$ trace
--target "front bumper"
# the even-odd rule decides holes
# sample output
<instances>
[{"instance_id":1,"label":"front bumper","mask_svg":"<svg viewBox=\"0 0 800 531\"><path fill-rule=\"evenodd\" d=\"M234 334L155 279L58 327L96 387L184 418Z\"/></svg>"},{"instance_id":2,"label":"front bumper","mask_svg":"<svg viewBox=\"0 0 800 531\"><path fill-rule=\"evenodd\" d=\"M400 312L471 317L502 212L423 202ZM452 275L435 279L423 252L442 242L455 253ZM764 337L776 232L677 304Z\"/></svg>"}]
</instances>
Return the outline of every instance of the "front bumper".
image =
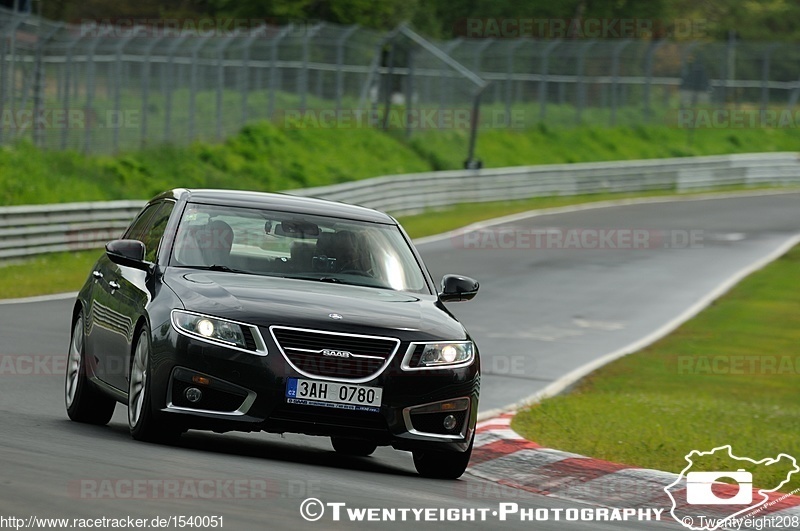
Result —
<instances>
[{"instance_id":1,"label":"front bumper","mask_svg":"<svg viewBox=\"0 0 800 531\"><path fill-rule=\"evenodd\" d=\"M153 338L151 386L153 411L186 429L201 429L217 431L261 431L363 439L405 450L435 447L442 450L465 451L473 435L476 423L480 381L478 355L470 366L421 371L408 371L401 368L402 355L415 339L402 340L397 353L385 369L372 379L354 384L381 388L383 395L379 412L357 411L287 403L286 390L288 378L310 379L293 368L268 335L262 332L268 355L258 355L189 337L169 328L162 336ZM194 404L185 398L188 387L200 388L203 398ZM448 414L456 418L457 425L450 431L438 426ZM446 403L448 409L437 412L440 403ZM322 376L314 380L327 381Z\"/></svg>"}]
</instances>

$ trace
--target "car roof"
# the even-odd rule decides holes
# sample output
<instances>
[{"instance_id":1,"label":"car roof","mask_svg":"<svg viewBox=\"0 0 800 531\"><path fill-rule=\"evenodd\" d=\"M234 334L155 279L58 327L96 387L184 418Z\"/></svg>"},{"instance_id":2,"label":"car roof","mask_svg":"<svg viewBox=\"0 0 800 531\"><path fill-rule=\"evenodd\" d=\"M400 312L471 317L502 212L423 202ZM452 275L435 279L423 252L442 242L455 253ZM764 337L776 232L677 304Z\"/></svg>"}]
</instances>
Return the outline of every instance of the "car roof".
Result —
<instances>
[{"instance_id":1,"label":"car roof","mask_svg":"<svg viewBox=\"0 0 800 531\"><path fill-rule=\"evenodd\" d=\"M389 215L379 211L359 206L338 202L314 198L278 193L272 193L249 191L212 189L175 189L159 195L156 199L166 197L198 203L266 209L319 215L363 221L387 224L396 224L395 220Z\"/></svg>"}]
</instances>

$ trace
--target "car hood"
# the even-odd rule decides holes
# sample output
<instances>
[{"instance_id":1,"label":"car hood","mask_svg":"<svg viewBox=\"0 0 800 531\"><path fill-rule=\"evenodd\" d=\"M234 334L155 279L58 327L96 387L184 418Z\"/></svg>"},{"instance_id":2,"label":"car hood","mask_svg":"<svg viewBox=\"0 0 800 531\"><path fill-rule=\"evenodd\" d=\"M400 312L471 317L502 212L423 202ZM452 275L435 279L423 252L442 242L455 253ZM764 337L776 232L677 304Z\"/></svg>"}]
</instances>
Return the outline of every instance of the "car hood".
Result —
<instances>
[{"instance_id":1,"label":"car hood","mask_svg":"<svg viewBox=\"0 0 800 531\"><path fill-rule=\"evenodd\" d=\"M462 340L467 337L465 329L441 304L435 296L414 294L384 289L284 278L221 272L189 271L185 269L169 268L163 280L178 296L188 310L245 322L264 327L280 325L346 332L385 335L390 329L398 338Z\"/></svg>"}]
</instances>

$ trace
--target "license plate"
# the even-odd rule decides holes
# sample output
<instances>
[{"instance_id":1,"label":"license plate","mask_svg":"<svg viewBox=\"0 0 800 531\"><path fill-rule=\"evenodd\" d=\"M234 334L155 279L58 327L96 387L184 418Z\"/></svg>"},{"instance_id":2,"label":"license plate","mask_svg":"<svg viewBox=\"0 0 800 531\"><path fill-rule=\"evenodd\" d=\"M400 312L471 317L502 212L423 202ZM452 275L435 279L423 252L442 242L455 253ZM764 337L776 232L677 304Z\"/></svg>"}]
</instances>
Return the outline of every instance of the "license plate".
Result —
<instances>
[{"instance_id":1,"label":"license plate","mask_svg":"<svg viewBox=\"0 0 800 531\"><path fill-rule=\"evenodd\" d=\"M294 378L289 378L287 382L286 395L287 403L294 404L362 411L378 412L381 404L382 388L331 382L309 380Z\"/></svg>"}]
</instances>

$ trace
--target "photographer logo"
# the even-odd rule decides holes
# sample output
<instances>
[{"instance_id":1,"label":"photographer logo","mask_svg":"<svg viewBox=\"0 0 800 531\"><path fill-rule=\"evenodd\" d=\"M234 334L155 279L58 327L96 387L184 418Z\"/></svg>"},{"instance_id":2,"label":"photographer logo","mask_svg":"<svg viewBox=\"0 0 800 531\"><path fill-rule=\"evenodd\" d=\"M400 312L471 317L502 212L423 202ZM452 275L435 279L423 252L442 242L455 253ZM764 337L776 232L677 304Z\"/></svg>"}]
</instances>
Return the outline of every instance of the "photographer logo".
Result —
<instances>
[{"instance_id":1,"label":"photographer logo","mask_svg":"<svg viewBox=\"0 0 800 531\"><path fill-rule=\"evenodd\" d=\"M672 503L670 515L685 528L695 531L712 531L739 525L744 521L758 521L756 525L762 525L775 504L771 499L780 500L782 488L790 483L794 474L800 472L800 467L794 457L784 453L758 460L734 455L731 445L726 445L707 451L694 450L684 457L688 464L671 484L664 488Z\"/></svg>"}]
</instances>

